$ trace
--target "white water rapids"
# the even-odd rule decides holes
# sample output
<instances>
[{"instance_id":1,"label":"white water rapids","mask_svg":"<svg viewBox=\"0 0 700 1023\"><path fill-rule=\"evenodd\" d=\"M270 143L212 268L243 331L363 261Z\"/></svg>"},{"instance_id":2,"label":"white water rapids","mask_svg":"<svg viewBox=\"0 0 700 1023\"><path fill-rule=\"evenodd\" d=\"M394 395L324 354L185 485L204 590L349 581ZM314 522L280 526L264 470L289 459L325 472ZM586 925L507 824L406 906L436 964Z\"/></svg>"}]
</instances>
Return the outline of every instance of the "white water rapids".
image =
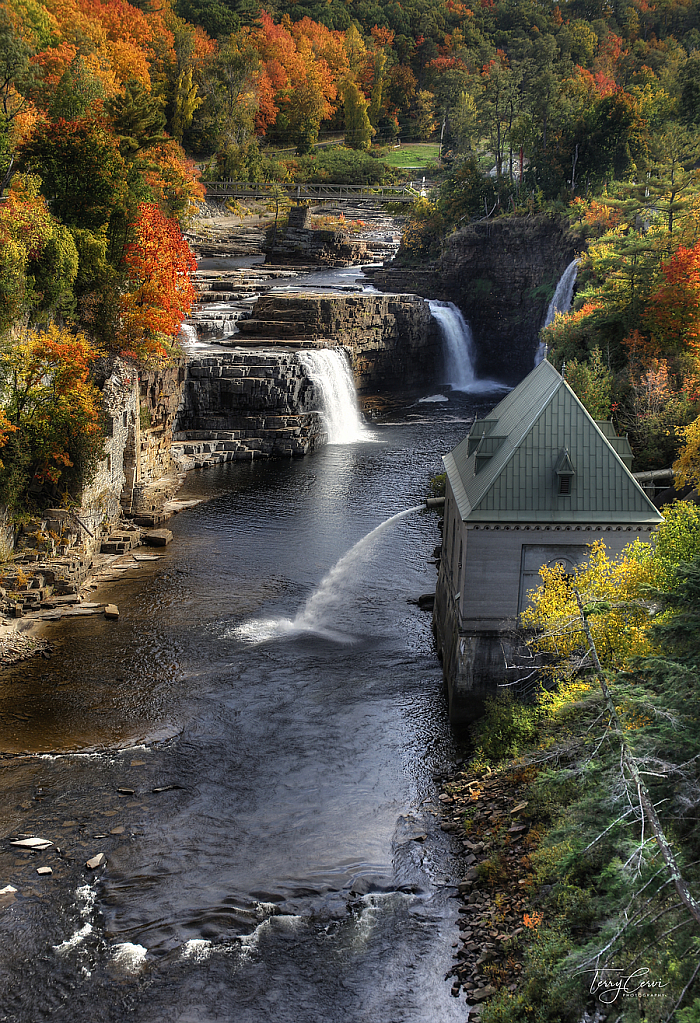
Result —
<instances>
[{"instance_id":1,"label":"white water rapids","mask_svg":"<svg viewBox=\"0 0 700 1023\"><path fill-rule=\"evenodd\" d=\"M327 426L329 444L350 444L373 439L373 434L363 422L359 408L351 368L346 353L336 349L320 349L299 352L298 359L317 390Z\"/></svg>"},{"instance_id":2,"label":"white water rapids","mask_svg":"<svg viewBox=\"0 0 700 1023\"><path fill-rule=\"evenodd\" d=\"M257 644L274 639L308 633L342 643L353 643L353 638L328 626L328 620L332 613L348 602L349 593L356 584L360 562L366 557L377 538L387 529L403 518L426 507L419 504L396 514L385 520L359 540L347 553L342 556L324 577L293 619L285 618L252 620L237 627L234 631L235 637L248 643Z\"/></svg>"}]
</instances>

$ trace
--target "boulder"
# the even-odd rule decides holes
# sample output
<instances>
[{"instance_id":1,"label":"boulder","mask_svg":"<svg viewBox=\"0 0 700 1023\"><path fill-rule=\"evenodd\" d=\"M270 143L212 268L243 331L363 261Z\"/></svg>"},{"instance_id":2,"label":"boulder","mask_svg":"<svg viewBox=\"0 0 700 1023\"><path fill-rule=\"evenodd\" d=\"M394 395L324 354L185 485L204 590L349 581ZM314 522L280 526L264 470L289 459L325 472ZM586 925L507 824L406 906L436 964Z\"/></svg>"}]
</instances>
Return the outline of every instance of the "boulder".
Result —
<instances>
[{"instance_id":1,"label":"boulder","mask_svg":"<svg viewBox=\"0 0 700 1023\"><path fill-rule=\"evenodd\" d=\"M173 535L171 531L167 529L157 529L149 531L145 534L144 539L147 544L151 546L164 546L171 542L173 538Z\"/></svg>"}]
</instances>

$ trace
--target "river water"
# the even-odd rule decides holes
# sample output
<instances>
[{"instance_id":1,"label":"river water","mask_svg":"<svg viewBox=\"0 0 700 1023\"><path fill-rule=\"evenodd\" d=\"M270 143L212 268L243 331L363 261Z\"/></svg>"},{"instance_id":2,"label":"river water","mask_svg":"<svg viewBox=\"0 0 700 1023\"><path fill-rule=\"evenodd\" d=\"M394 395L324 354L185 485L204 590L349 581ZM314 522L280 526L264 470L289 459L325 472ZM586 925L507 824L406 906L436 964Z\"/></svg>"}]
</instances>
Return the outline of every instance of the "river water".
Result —
<instances>
[{"instance_id":1,"label":"river water","mask_svg":"<svg viewBox=\"0 0 700 1023\"><path fill-rule=\"evenodd\" d=\"M234 464L193 474L180 496L208 499L171 520L174 540L157 561L141 562L98 592L121 606L118 623L94 616L52 624L53 659L27 661L0 675L0 745L4 795L0 817L0 889L12 884L17 893L0 894L0 1020L15 1023L117 1021L187 1023L275 1021L301 1023L437 1023L466 1020L466 1004L449 996L460 864L456 841L440 831L436 777L465 755L464 740L451 734L428 615L412 601L435 585L435 568L427 562L439 540L436 512L414 511L387 526L319 586L341 557L382 521L420 502L443 454L462 438L474 413L483 414L499 396L453 394L448 401L415 402L374 425L366 441L329 447L301 461ZM55 843L45 852L19 852L8 840L38 835ZM316 593L302 628L270 628L270 623L294 622ZM107 866L87 871L85 861L104 851ZM53 875L37 876L38 866L51 866Z\"/></svg>"}]
</instances>

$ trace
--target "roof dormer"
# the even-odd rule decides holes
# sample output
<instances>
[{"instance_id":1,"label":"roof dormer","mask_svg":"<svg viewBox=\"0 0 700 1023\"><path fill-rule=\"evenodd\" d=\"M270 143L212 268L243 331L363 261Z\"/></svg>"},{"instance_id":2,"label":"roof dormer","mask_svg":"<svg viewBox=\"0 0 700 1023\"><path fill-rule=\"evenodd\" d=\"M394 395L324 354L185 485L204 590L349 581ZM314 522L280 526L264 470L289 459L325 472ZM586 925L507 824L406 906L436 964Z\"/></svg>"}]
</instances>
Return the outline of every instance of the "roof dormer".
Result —
<instances>
[{"instance_id":1,"label":"roof dormer","mask_svg":"<svg viewBox=\"0 0 700 1023\"><path fill-rule=\"evenodd\" d=\"M557 496L568 496L572 493L574 480L576 473L567 448L563 448L560 453L555 468L555 472L557 479Z\"/></svg>"}]
</instances>

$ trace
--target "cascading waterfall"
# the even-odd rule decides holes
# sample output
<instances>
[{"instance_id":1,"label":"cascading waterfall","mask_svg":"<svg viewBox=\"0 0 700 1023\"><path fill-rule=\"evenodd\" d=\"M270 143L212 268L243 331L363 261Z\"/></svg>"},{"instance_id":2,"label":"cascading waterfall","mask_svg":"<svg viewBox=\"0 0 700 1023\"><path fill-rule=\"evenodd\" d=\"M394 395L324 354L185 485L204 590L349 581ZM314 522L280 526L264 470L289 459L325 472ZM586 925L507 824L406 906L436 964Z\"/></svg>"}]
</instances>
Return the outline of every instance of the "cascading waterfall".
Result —
<instances>
[{"instance_id":1,"label":"cascading waterfall","mask_svg":"<svg viewBox=\"0 0 700 1023\"><path fill-rule=\"evenodd\" d=\"M183 344L194 344L198 343L198 337L196 329L194 325L187 323L182 323L180 330L181 334L181 340Z\"/></svg>"},{"instance_id":2,"label":"cascading waterfall","mask_svg":"<svg viewBox=\"0 0 700 1023\"><path fill-rule=\"evenodd\" d=\"M438 322L445 342L446 356L446 382L453 390L468 391L473 389L476 381L473 365L473 342L471 330L461 312L454 303L429 300L429 307L432 315Z\"/></svg>"},{"instance_id":3,"label":"cascading waterfall","mask_svg":"<svg viewBox=\"0 0 700 1023\"><path fill-rule=\"evenodd\" d=\"M556 315L568 312L571 307L576 279L579 260L576 258L568 265L557 284L554 295L549 304L543 327L550 325L554 320ZM545 346L543 341L539 343L535 358L535 365L539 365L545 354Z\"/></svg>"},{"instance_id":4,"label":"cascading waterfall","mask_svg":"<svg viewBox=\"0 0 700 1023\"><path fill-rule=\"evenodd\" d=\"M320 349L300 352L298 356L299 361L318 392L328 431L328 444L350 444L373 439L373 435L363 422L359 408L350 364L346 354L336 349Z\"/></svg>"},{"instance_id":5,"label":"cascading waterfall","mask_svg":"<svg viewBox=\"0 0 700 1023\"><path fill-rule=\"evenodd\" d=\"M253 620L238 627L234 633L237 638L250 643L257 644L281 637L309 633L341 643L353 642L353 638L329 627L327 623L329 613L348 603L348 591L356 581L358 573L358 563L366 557L375 541L383 532L408 515L425 508L425 504L419 504L396 514L385 520L359 540L347 553L342 556L324 577L294 618Z\"/></svg>"},{"instance_id":6,"label":"cascading waterfall","mask_svg":"<svg viewBox=\"0 0 700 1023\"><path fill-rule=\"evenodd\" d=\"M430 300L428 304L432 315L439 325L445 342L446 354L446 382L452 390L471 393L488 392L505 389L504 385L492 380L477 379L474 367L474 349L471 328L461 312L454 303Z\"/></svg>"}]
</instances>

